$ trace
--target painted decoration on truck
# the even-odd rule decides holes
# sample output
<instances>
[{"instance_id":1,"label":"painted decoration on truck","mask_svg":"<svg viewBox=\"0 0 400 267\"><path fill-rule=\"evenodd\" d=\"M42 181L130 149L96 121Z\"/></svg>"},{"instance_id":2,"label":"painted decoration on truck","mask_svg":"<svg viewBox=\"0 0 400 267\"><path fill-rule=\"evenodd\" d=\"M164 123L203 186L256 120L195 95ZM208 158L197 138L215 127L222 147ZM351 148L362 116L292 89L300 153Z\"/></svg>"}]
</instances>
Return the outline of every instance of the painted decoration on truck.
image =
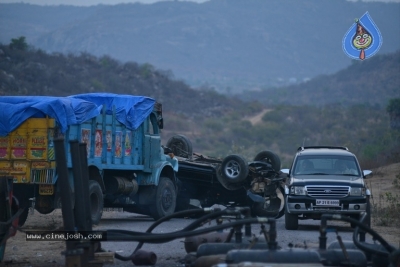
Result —
<instances>
[{"instance_id":1,"label":"painted decoration on truck","mask_svg":"<svg viewBox=\"0 0 400 267\"><path fill-rule=\"evenodd\" d=\"M30 145L30 153L29 158L32 159L44 159L45 152L47 144L46 140L47 141L45 136L37 135L39 136L31 136Z\"/></svg>"},{"instance_id":2,"label":"painted decoration on truck","mask_svg":"<svg viewBox=\"0 0 400 267\"><path fill-rule=\"evenodd\" d=\"M126 131L125 140L125 156L130 156L131 154L131 131Z\"/></svg>"},{"instance_id":3,"label":"painted decoration on truck","mask_svg":"<svg viewBox=\"0 0 400 267\"><path fill-rule=\"evenodd\" d=\"M48 160L55 160L55 156L54 143L54 136L55 134L54 129L49 129L49 133L48 146Z\"/></svg>"},{"instance_id":4,"label":"painted decoration on truck","mask_svg":"<svg viewBox=\"0 0 400 267\"><path fill-rule=\"evenodd\" d=\"M0 159L7 159L8 157L8 151L9 141L8 137L0 137Z\"/></svg>"},{"instance_id":5,"label":"painted decoration on truck","mask_svg":"<svg viewBox=\"0 0 400 267\"><path fill-rule=\"evenodd\" d=\"M116 131L116 135L115 148L115 157L116 157L120 158L122 155L122 132L120 131Z\"/></svg>"},{"instance_id":6,"label":"painted decoration on truck","mask_svg":"<svg viewBox=\"0 0 400 267\"><path fill-rule=\"evenodd\" d=\"M96 130L95 141L95 157L101 157L102 153L102 130Z\"/></svg>"},{"instance_id":7,"label":"painted decoration on truck","mask_svg":"<svg viewBox=\"0 0 400 267\"><path fill-rule=\"evenodd\" d=\"M87 152L87 156L91 155L90 154L90 134L91 130L89 129L82 129L81 132L81 142L86 144Z\"/></svg>"},{"instance_id":8,"label":"painted decoration on truck","mask_svg":"<svg viewBox=\"0 0 400 267\"><path fill-rule=\"evenodd\" d=\"M112 139L111 132L112 131L108 130L106 132L107 151L111 151L112 149Z\"/></svg>"},{"instance_id":9,"label":"painted decoration on truck","mask_svg":"<svg viewBox=\"0 0 400 267\"><path fill-rule=\"evenodd\" d=\"M26 157L26 152L27 140L26 136L15 135L11 135L12 154L11 152L11 154L13 159L25 159Z\"/></svg>"}]
</instances>

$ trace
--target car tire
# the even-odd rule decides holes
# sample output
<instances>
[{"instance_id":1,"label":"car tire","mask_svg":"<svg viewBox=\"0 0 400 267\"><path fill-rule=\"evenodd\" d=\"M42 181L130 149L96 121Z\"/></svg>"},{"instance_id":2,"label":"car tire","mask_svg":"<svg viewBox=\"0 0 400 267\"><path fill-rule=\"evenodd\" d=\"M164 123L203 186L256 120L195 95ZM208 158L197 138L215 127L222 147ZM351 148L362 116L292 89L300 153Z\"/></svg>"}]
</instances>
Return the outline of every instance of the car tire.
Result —
<instances>
[{"instance_id":1,"label":"car tire","mask_svg":"<svg viewBox=\"0 0 400 267\"><path fill-rule=\"evenodd\" d=\"M192 143L191 142L186 136L182 135L174 135L174 136L170 138L167 142L166 146L171 149L172 153L178 157L191 158L193 153Z\"/></svg>"},{"instance_id":2,"label":"car tire","mask_svg":"<svg viewBox=\"0 0 400 267\"><path fill-rule=\"evenodd\" d=\"M285 228L288 230L297 230L298 228L298 216L293 214L288 213L285 207Z\"/></svg>"},{"instance_id":3,"label":"car tire","mask_svg":"<svg viewBox=\"0 0 400 267\"><path fill-rule=\"evenodd\" d=\"M225 157L221 164L221 174L222 179L224 179L226 183L230 184L243 182L247 178L249 171L248 163L245 160L242 156L238 155L230 155L226 157Z\"/></svg>"},{"instance_id":4,"label":"car tire","mask_svg":"<svg viewBox=\"0 0 400 267\"><path fill-rule=\"evenodd\" d=\"M155 200L150 209L150 213L153 218L157 220L165 216L171 215L175 212L177 197L175 186L169 178L165 177L161 177L158 185L155 189L156 191Z\"/></svg>"},{"instance_id":5,"label":"car tire","mask_svg":"<svg viewBox=\"0 0 400 267\"><path fill-rule=\"evenodd\" d=\"M102 216L104 203L102 190L98 182L93 180L89 180L89 193L90 207L90 211L92 222L92 224L97 225L100 221Z\"/></svg>"},{"instance_id":6,"label":"car tire","mask_svg":"<svg viewBox=\"0 0 400 267\"><path fill-rule=\"evenodd\" d=\"M223 177L221 167L220 165L216 170L216 175L217 179L224 188L231 191L238 190L244 186L240 183L230 183L227 179Z\"/></svg>"},{"instance_id":7,"label":"car tire","mask_svg":"<svg viewBox=\"0 0 400 267\"><path fill-rule=\"evenodd\" d=\"M285 204L284 189L281 185L276 189L277 191L277 197L272 199L265 198L266 201L277 201L276 204L280 206L278 211L269 209L272 206L264 206L266 205L265 201L264 203L254 203L252 207L252 212L253 216L264 217L272 217L276 219L278 219L282 217L285 213Z\"/></svg>"},{"instance_id":8,"label":"car tire","mask_svg":"<svg viewBox=\"0 0 400 267\"><path fill-rule=\"evenodd\" d=\"M271 151L266 150L260 152L255 156L254 161L263 161L267 163L271 164L272 168L276 171L280 171L281 165L281 161L278 155L277 155Z\"/></svg>"}]
</instances>

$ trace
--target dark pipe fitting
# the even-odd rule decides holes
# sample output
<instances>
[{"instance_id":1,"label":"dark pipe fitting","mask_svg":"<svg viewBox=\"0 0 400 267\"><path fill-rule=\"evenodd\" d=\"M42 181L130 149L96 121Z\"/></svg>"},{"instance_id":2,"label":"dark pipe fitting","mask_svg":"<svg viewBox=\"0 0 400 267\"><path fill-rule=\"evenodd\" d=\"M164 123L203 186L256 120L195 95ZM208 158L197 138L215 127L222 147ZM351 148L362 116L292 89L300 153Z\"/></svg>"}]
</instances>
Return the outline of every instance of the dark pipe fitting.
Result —
<instances>
[{"instance_id":1,"label":"dark pipe fitting","mask_svg":"<svg viewBox=\"0 0 400 267\"><path fill-rule=\"evenodd\" d=\"M241 226L236 226L234 227L235 229L235 242L238 243L242 243L242 235Z\"/></svg>"},{"instance_id":2,"label":"dark pipe fitting","mask_svg":"<svg viewBox=\"0 0 400 267\"><path fill-rule=\"evenodd\" d=\"M157 256L154 252L142 250L138 250L133 254L132 261L134 265L155 265L157 261Z\"/></svg>"},{"instance_id":3,"label":"dark pipe fitting","mask_svg":"<svg viewBox=\"0 0 400 267\"><path fill-rule=\"evenodd\" d=\"M270 219L269 222L270 226L269 235L268 245L270 250L276 250L277 248L277 244L276 240L277 234L276 227L276 223L275 219Z\"/></svg>"},{"instance_id":4,"label":"dark pipe fitting","mask_svg":"<svg viewBox=\"0 0 400 267\"><path fill-rule=\"evenodd\" d=\"M266 242L269 243L269 237L268 233L265 228L265 226L263 223L261 226L261 231L264 236Z\"/></svg>"},{"instance_id":5,"label":"dark pipe fitting","mask_svg":"<svg viewBox=\"0 0 400 267\"><path fill-rule=\"evenodd\" d=\"M230 229L230 231L226 239L225 243L227 243L231 242L232 236L233 238L234 230L235 229Z\"/></svg>"},{"instance_id":6,"label":"dark pipe fitting","mask_svg":"<svg viewBox=\"0 0 400 267\"><path fill-rule=\"evenodd\" d=\"M202 256L196 259L193 265L193 267L209 267L218 265L220 263L225 263L225 254L217 254L219 255L214 255Z\"/></svg>"},{"instance_id":7,"label":"dark pipe fitting","mask_svg":"<svg viewBox=\"0 0 400 267\"><path fill-rule=\"evenodd\" d=\"M327 217L328 215L325 215L325 214L321 216L320 234L319 241L319 249L324 250L326 249L327 237L326 237L327 219Z\"/></svg>"},{"instance_id":8,"label":"dark pipe fitting","mask_svg":"<svg viewBox=\"0 0 400 267\"><path fill-rule=\"evenodd\" d=\"M208 243L222 243L226 242L227 238L230 234L230 233L226 232L212 232L198 236L186 237L184 241L184 246L187 253L194 252L196 252L198 248L201 244Z\"/></svg>"}]
</instances>

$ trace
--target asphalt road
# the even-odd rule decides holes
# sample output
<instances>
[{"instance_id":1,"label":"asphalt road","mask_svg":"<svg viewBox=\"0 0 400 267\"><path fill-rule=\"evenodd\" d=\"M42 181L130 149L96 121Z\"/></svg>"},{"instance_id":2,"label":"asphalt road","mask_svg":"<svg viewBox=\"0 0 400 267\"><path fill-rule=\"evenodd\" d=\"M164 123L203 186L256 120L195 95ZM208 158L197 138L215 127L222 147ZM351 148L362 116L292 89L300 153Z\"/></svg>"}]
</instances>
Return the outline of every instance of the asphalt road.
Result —
<instances>
[{"instance_id":1,"label":"asphalt road","mask_svg":"<svg viewBox=\"0 0 400 267\"><path fill-rule=\"evenodd\" d=\"M303 221L299 221L299 230L293 231L286 230L284 226L284 217L277 220L277 238L278 246L282 248L287 248L290 246L304 248L302 247L313 248L318 247L319 227L320 221L307 220ZM169 242L156 244L145 243L141 249L153 252L157 255L157 260L156 267L185 266L184 259L187 254L184 247L184 238L180 238ZM151 218L137 214L123 213L109 213L105 212L99 226L93 230L102 229L115 229L144 232L155 222ZM156 233L171 233L182 229L196 219L176 218L165 222L161 224L151 232ZM352 240L352 229L349 224L340 222L329 222L328 225L332 227L333 231L328 233L328 244L336 240L337 237L336 230L343 240ZM130 255L135 249L139 242L130 242L125 241L121 242L102 242L102 248L109 251L113 251L125 256ZM114 264L107 264L103 266L135 266L130 262L122 261L115 259ZM256 224L252 226L252 233L263 240L263 235L260 234L260 225ZM215 226L216 222L211 222L203 227ZM372 242L370 238L367 234L367 242ZM269 229L268 224L265 228Z\"/></svg>"}]
</instances>

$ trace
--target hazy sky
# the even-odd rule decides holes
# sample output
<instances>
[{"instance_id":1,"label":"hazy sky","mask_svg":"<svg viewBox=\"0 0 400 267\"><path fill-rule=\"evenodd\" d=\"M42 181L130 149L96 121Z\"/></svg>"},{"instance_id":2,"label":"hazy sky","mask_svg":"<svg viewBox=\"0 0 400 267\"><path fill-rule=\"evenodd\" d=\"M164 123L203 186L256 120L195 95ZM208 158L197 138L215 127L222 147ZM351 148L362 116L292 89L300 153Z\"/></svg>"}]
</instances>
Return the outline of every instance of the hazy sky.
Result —
<instances>
[{"instance_id":1,"label":"hazy sky","mask_svg":"<svg viewBox=\"0 0 400 267\"><path fill-rule=\"evenodd\" d=\"M172 0L82 0L27 0L0 0L0 3L27 3L41 5L58 5L62 4L65 5L88 6L100 4L113 5L121 3L133 3L137 2L149 4L161 1L174 1ZM396 2L400 3L400 0L361 0L364 1L369 1L390 2ZM177 0L180 1L187 1L200 3L205 2L210 0ZM358 1L356 0L347 0L350 1Z\"/></svg>"}]
</instances>

